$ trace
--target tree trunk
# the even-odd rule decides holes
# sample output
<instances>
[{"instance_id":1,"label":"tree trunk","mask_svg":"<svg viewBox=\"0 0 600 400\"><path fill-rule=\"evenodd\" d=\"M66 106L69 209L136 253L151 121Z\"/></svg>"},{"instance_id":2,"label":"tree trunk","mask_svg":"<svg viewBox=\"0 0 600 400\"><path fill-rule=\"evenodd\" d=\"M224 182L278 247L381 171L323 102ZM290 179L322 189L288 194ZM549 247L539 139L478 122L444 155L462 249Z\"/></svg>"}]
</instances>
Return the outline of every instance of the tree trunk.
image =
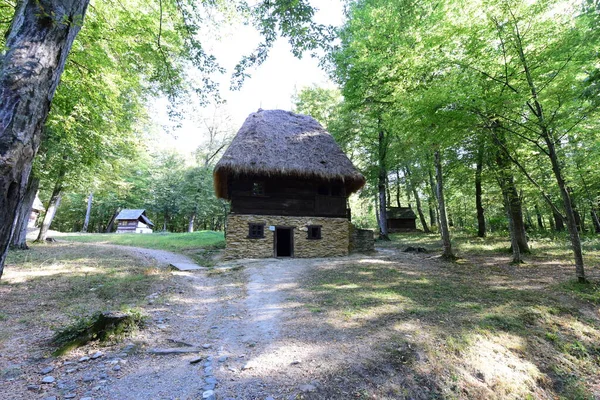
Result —
<instances>
[{"instance_id":1,"label":"tree trunk","mask_svg":"<svg viewBox=\"0 0 600 400\"><path fill-rule=\"evenodd\" d=\"M430 233L430 230L427 224L422 210L420 198L417 190L412 178L409 166L405 167L405 171L407 182L407 184L411 187L413 195L414 196L419 218L425 233Z\"/></svg>"},{"instance_id":2,"label":"tree trunk","mask_svg":"<svg viewBox=\"0 0 600 400\"><path fill-rule=\"evenodd\" d=\"M569 232L576 266L576 275L579 282L586 282L583 258L580 238L574 211L571 200L562 172L562 168L559 162L554 141L550 136L543 125L544 138L549 151L548 152L551 161L553 173L558 184L563 202L563 205L566 216L567 227Z\"/></svg>"},{"instance_id":3,"label":"tree trunk","mask_svg":"<svg viewBox=\"0 0 600 400\"><path fill-rule=\"evenodd\" d=\"M381 225L379 209L379 205L378 196L376 195L374 199L375 212L377 225L380 229Z\"/></svg>"},{"instance_id":4,"label":"tree trunk","mask_svg":"<svg viewBox=\"0 0 600 400\"><path fill-rule=\"evenodd\" d=\"M456 258L452 251L449 229L446 214L443 186L443 177L441 159L439 150L435 152L435 163L437 186L436 196L438 201L440 216L440 222L441 234L443 245L443 252L442 257L446 259L453 260Z\"/></svg>"},{"instance_id":5,"label":"tree trunk","mask_svg":"<svg viewBox=\"0 0 600 400\"><path fill-rule=\"evenodd\" d=\"M111 233L113 229L114 226L114 222L121 210L120 208L117 208L115 212L113 214L106 228L105 233Z\"/></svg>"},{"instance_id":6,"label":"tree trunk","mask_svg":"<svg viewBox=\"0 0 600 400\"><path fill-rule=\"evenodd\" d=\"M592 208L590 211L590 214L595 233L600 233L600 221L596 210Z\"/></svg>"},{"instance_id":7,"label":"tree trunk","mask_svg":"<svg viewBox=\"0 0 600 400\"><path fill-rule=\"evenodd\" d=\"M187 232L190 233L194 232L194 224L196 216L197 215L193 214L189 217L188 223Z\"/></svg>"},{"instance_id":8,"label":"tree trunk","mask_svg":"<svg viewBox=\"0 0 600 400\"><path fill-rule=\"evenodd\" d=\"M486 236L486 231L484 209L482 203L482 178L483 162L484 150L482 145L478 150L477 157L475 180L476 209L478 225L478 231L477 236L482 238Z\"/></svg>"},{"instance_id":9,"label":"tree trunk","mask_svg":"<svg viewBox=\"0 0 600 400\"><path fill-rule=\"evenodd\" d=\"M47 207L46 208L46 212L36 241L41 242L46 240L48 231L51 225L57 210L60 204L61 199L62 195L62 181L56 183Z\"/></svg>"},{"instance_id":10,"label":"tree trunk","mask_svg":"<svg viewBox=\"0 0 600 400\"><path fill-rule=\"evenodd\" d=\"M564 219L562 215L555 212L553 212L554 225L554 230L557 232L563 232L565 229L564 223Z\"/></svg>"},{"instance_id":11,"label":"tree trunk","mask_svg":"<svg viewBox=\"0 0 600 400\"><path fill-rule=\"evenodd\" d=\"M399 208L401 207L400 196L400 179L399 168L397 168L396 171L396 199L397 207Z\"/></svg>"},{"instance_id":12,"label":"tree trunk","mask_svg":"<svg viewBox=\"0 0 600 400\"><path fill-rule=\"evenodd\" d=\"M543 223L543 219L538 205L536 203L535 205L535 209L537 222L538 228L539 229L543 231L545 228Z\"/></svg>"},{"instance_id":13,"label":"tree trunk","mask_svg":"<svg viewBox=\"0 0 600 400\"><path fill-rule=\"evenodd\" d=\"M432 227L436 225L436 218L434 206L432 197L430 197L428 203L429 212L430 224Z\"/></svg>"},{"instance_id":14,"label":"tree trunk","mask_svg":"<svg viewBox=\"0 0 600 400\"><path fill-rule=\"evenodd\" d=\"M92 205L93 199L93 192L90 192L89 196L88 197L86 213L84 223L82 228L82 232L87 232L90 218Z\"/></svg>"},{"instance_id":15,"label":"tree trunk","mask_svg":"<svg viewBox=\"0 0 600 400\"><path fill-rule=\"evenodd\" d=\"M509 197L509 191L505 190L502 190L506 214L507 214L512 254L512 264L519 264L523 262L521 256L518 238L519 235L517 230L515 228L515 216L512 211L511 200Z\"/></svg>"},{"instance_id":16,"label":"tree trunk","mask_svg":"<svg viewBox=\"0 0 600 400\"><path fill-rule=\"evenodd\" d=\"M515 184L511 169L510 161L504 152L498 149L496 156L496 164L498 167L498 178L503 194L507 196L510 212L512 216L512 220L514 225L514 231L517 236L517 241L521 253L529 253L530 251L527 241L526 233L522 209L522 203ZM499 134L494 134L494 139L499 148L505 148L505 141L503 136ZM497 130L497 126L490 128Z\"/></svg>"},{"instance_id":17,"label":"tree trunk","mask_svg":"<svg viewBox=\"0 0 600 400\"><path fill-rule=\"evenodd\" d=\"M12 226L25 193L33 158L37 151L41 137L42 127L48 115L49 108L74 39L81 27L89 0L20 0L17 4L11 25L6 37L4 54L0 58L0 279L9 245Z\"/></svg>"},{"instance_id":18,"label":"tree trunk","mask_svg":"<svg viewBox=\"0 0 600 400\"><path fill-rule=\"evenodd\" d=\"M39 188L40 179L33 176L30 176L23 202L21 204L11 242L11 248L24 250L28 249L26 241L29 219L32 212L33 205Z\"/></svg>"},{"instance_id":19,"label":"tree trunk","mask_svg":"<svg viewBox=\"0 0 600 400\"><path fill-rule=\"evenodd\" d=\"M564 180L562 168L556 149L556 143L559 143L552 133L546 120L544 110L538 96L538 90L531 74L531 68L525 54L525 50L519 29L516 24L514 31L516 42L516 49L526 78L530 93L530 100L526 101L528 106L537 119L536 124L539 128L539 135L545 142L547 149L546 153L550 159L553 173L557 182L561 195L566 218L567 227L569 231L576 268L576 275L579 282L586 282L580 238L572 203L565 180Z\"/></svg>"},{"instance_id":20,"label":"tree trunk","mask_svg":"<svg viewBox=\"0 0 600 400\"><path fill-rule=\"evenodd\" d=\"M379 130L378 145L378 181L379 203L379 223L380 231L379 238L382 240L390 240L388 233L387 220L386 183L387 174L386 163L386 151L387 149L385 137L385 133L382 128Z\"/></svg>"},{"instance_id":21,"label":"tree trunk","mask_svg":"<svg viewBox=\"0 0 600 400\"><path fill-rule=\"evenodd\" d=\"M440 226L440 218L438 204L439 202L437 197L437 193L436 184L435 184L433 175L431 169L428 169L430 188L431 188L432 198L433 201L431 202L434 206L435 215L435 219L436 223L432 223L432 225Z\"/></svg>"}]
</instances>

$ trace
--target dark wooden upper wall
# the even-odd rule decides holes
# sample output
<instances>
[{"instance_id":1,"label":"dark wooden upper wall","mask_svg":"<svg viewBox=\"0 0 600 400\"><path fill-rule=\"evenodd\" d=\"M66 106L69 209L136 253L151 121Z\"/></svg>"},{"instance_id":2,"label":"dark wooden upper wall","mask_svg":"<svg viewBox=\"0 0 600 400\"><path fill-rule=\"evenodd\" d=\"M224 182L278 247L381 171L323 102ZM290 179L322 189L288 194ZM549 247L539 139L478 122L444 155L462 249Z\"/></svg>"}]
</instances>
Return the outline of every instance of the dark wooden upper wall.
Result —
<instances>
[{"instance_id":1,"label":"dark wooden upper wall","mask_svg":"<svg viewBox=\"0 0 600 400\"><path fill-rule=\"evenodd\" d=\"M231 196L231 213L243 214L302 216L347 217L347 198L343 182L327 181L318 181L306 179L275 178L255 176L239 176L229 178L229 192Z\"/></svg>"}]
</instances>

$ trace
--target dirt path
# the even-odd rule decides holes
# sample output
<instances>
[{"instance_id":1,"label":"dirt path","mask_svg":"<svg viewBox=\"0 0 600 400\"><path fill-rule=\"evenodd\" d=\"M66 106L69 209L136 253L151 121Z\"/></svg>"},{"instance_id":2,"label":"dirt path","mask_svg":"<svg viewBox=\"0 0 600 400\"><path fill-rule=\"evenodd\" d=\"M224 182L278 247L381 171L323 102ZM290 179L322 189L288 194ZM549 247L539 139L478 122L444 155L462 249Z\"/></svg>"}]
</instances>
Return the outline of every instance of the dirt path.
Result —
<instances>
[{"instance_id":1,"label":"dirt path","mask_svg":"<svg viewBox=\"0 0 600 400\"><path fill-rule=\"evenodd\" d=\"M303 260L294 259L239 262L231 270L216 270L212 272L173 272L173 282L178 292L166 299L159 293L151 297L149 310L153 322L135 338L136 350L124 358L114 354L121 368L121 378L107 384L98 395L108 399L192 399L210 395L210 390L214 390L219 399L227 398L246 399L285 398L294 393L303 382L288 379L286 372L301 356L298 349L288 352L278 351L286 295L294 289L300 276L321 260ZM160 263L189 262L186 257L164 251L116 246L140 256L155 258ZM196 364L189 364L198 354L153 355L147 351L153 348L187 348L182 342L200 348L204 360ZM272 374L284 374L280 378Z\"/></svg>"}]
</instances>

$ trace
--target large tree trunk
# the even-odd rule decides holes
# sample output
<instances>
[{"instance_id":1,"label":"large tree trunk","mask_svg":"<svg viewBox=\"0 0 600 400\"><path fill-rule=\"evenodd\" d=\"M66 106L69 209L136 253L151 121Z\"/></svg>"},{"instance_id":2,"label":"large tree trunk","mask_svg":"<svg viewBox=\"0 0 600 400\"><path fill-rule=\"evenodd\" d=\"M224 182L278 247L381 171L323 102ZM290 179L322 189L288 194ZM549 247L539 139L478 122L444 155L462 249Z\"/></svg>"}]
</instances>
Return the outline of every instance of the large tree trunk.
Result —
<instances>
[{"instance_id":1,"label":"large tree trunk","mask_svg":"<svg viewBox=\"0 0 600 400\"><path fill-rule=\"evenodd\" d=\"M39 187L40 179L33 176L30 176L23 202L21 204L11 242L11 248L24 250L28 248L26 241L29 219L32 212L33 204Z\"/></svg>"},{"instance_id":2,"label":"large tree trunk","mask_svg":"<svg viewBox=\"0 0 600 400\"><path fill-rule=\"evenodd\" d=\"M508 221L510 240L511 240L512 260L512 264L519 264L523 262L521 256L521 254L518 239L518 232L515 228L515 216L512 211L511 203L511 199L509 197L509 192L503 189L503 195L504 203Z\"/></svg>"},{"instance_id":3,"label":"large tree trunk","mask_svg":"<svg viewBox=\"0 0 600 400\"><path fill-rule=\"evenodd\" d=\"M475 182L476 208L477 217L478 225L478 232L476 236L484 238L486 234L486 230L484 210L482 203L482 178L483 162L484 150L482 145L478 150L476 167Z\"/></svg>"},{"instance_id":4,"label":"large tree trunk","mask_svg":"<svg viewBox=\"0 0 600 400\"><path fill-rule=\"evenodd\" d=\"M47 207L46 208L46 212L36 241L45 241L47 237L48 230L49 230L55 215L60 203L62 196L62 179L56 183Z\"/></svg>"},{"instance_id":5,"label":"large tree trunk","mask_svg":"<svg viewBox=\"0 0 600 400\"><path fill-rule=\"evenodd\" d=\"M37 151L41 137L42 127L47 117L52 100L72 44L81 27L89 0L19 0L17 4L11 26L6 37L5 51L0 60L0 277L1 277L10 240L12 226L25 193L33 158Z\"/></svg>"},{"instance_id":6,"label":"large tree trunk","mask_svg":"<svg viewBox=\"0 0 600 400\"><path fill-rule=\"evenodd\" d=\"M443 252L442 257L446 259L453 260L456 258L452 251L450 236L446 212L443 187L443 176L440 152L436 150L434 157L437 185L437 189L436 196L438 201L440 216L440 222L441 234L443 245Z\"/></svg>"},{"instance_id":7,"label":"large tree trunk","mask_svg":"<svg viewBox=\"0 0 600 400\"><path fill-rule=\"evenodd\" d=\"M90 218L92 205L93 199L93 192L90 192L87 203L86 213L83 226L82 228L82 232L87 232Z\"/></svg>"},{"instance_id":8,"label":"large tree trunk","mask_svg":"<svg viewBox=\"0 0 600 400\"><path fill-rule=\"evenodd\" d=\"M525 226L522 208L522 203L515 184L511 169L511 162L503 151L499 149L496 154L496 164L498 168L498 177L503 194L508 200L509 210L511 214L514 227L514 232L517 236L517 241L521 253L529 253L530 251L527 241ZM503 136L499 134L495 134L494 139L499 148L505 148L506 145ZM498 129L496 126L490 129Z\"/></svg>"},{"instance_id":9,"label":"large tree trunk","mask_svg":"<svg viewBox=\"0 0 600 400\"><path fill-rule=\"evenodd\" d=\"M379 129L378 146L378 182L379 204L379 226L380 230L379 237L382 240L390 240L388 233L387 219L386 184L387 173L386 162L386 155L387 147L384 129Z\"/></svg>"}]
</instances>

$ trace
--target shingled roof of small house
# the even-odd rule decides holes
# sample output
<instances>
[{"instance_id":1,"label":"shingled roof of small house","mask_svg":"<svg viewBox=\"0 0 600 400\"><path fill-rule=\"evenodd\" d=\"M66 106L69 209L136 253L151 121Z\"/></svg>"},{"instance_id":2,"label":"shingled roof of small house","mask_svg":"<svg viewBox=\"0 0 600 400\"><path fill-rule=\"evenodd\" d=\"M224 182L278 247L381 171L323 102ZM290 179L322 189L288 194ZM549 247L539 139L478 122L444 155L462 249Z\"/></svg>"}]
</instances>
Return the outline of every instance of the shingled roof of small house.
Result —
<instances>
[{"instance_id":1,"label":"shingled roof of small house","mask_svg":"<svg viewBox=\"0 0 600 400\"><path fill-rule=\"evenodd\" d=\"M145 214L145 209L124 209L119 212L115 220L136 220L141 219L143 223L149 226L154 226L154 225Z\"/></svg>"},{"instance_id":2,"label":"shingled roof of small house","mask_svg":"<svg viewBox=\"0 0 600 400\"><path fill-rule=\"evenodd\" d=\"M390 219L416 219L416 215L412 209L411 207L390 207L387 211L387 218Z\"/></svg>"},{"instance_id":3,"label":"shingled roof of small house","mask_svg":"<svg viewBox=\"0 0 600 400\"><path fill-rule=\"evenodd\" d=\"M228 198L227 187L227 179L229 175L253 174L258 175L310 178L322 180L340 180L344 182L347 193L355 192L365 184L365 178L354 166L329 133L312 117L281 110L260 110L249 115L214 170L215 191L219 198Z\"/></svg>"}]
</instances>

